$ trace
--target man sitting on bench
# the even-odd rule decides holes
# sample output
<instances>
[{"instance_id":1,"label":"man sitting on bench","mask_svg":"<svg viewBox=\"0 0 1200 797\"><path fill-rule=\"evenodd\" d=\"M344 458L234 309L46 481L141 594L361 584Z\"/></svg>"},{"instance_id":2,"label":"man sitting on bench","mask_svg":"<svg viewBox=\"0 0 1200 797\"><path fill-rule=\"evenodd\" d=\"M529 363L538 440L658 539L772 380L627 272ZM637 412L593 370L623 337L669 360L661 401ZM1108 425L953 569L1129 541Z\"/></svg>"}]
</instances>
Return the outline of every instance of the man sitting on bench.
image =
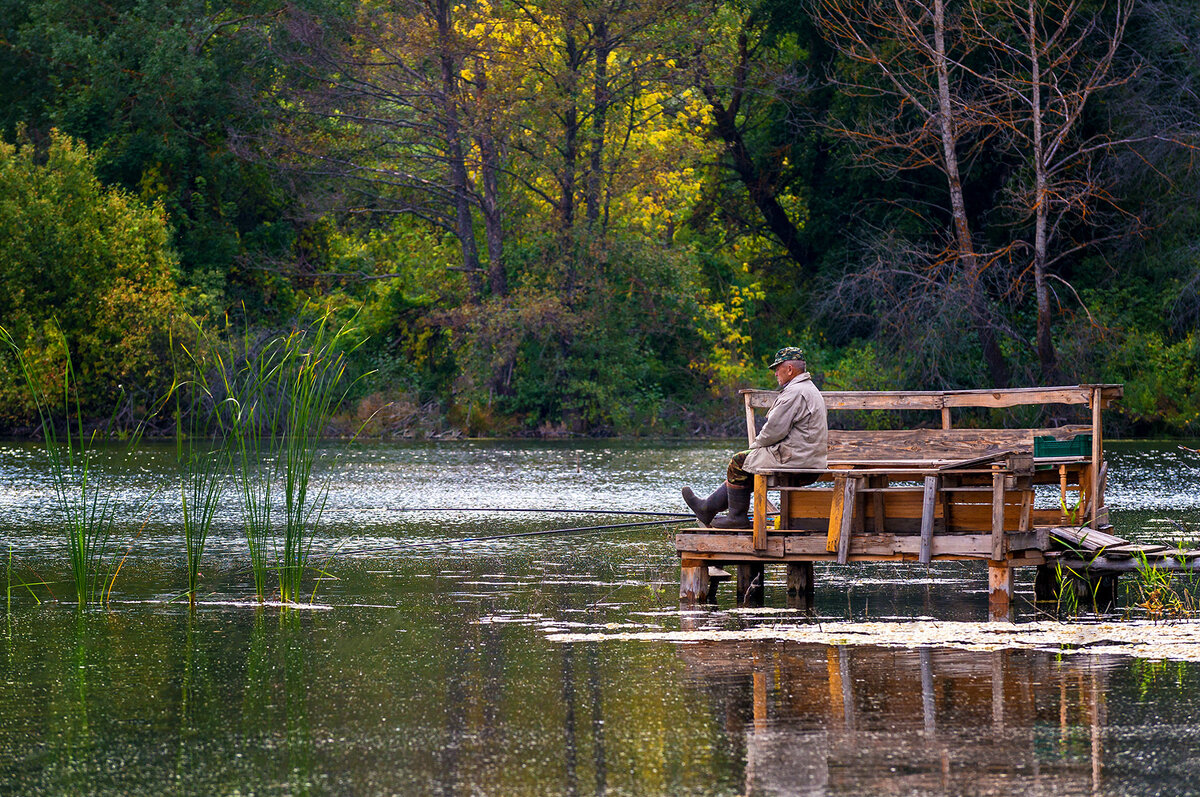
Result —
<instances>
[{"instance_id":1,"label":"man sitting on bench","mask_svg":"<svg viewBox=\"0 0 1200 797\"><path fill-rule=\"evenodd\" d=\"M825 402L806 369L804 354L798 347L785 347L777 352L770 366L781 390L768 412L765 423L748 449L735 454L728 465L726 481L705 499L698 498L688 486L682 489L683 498L702 524L724 529L743 529L751 527L748 511L753 489L753 474L783 469L823 469L827 467L828 432ZM796 485L801 486L817 481L818 474L796 474ZM716 513L728 508L727 515L718 517Z\"/></svg>"}]
</instances>

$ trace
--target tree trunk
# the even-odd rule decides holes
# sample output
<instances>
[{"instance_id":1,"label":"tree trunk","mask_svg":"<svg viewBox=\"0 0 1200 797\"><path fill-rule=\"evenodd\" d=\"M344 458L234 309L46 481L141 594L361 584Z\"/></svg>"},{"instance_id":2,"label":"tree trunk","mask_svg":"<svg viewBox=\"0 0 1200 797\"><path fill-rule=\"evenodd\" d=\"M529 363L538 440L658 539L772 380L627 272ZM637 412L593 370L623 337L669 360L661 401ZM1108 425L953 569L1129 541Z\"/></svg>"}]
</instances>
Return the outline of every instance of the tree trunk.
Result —
<instances>
[{"instance_id":1,"label":"tree trunk","mask_svg":"<svg viewBox=\"0 0 1200 797\"><path fill-rule=\"evenodd\" d=\"M595 52L595 62L593 93L592 135L586 193L586 211L588 226L594 233L603 236L603 231L599 227L601 212L601 194L603 183L603 155L607 110L610 99L607 77L607 61L611 48L608 36L607 20L601 15L594 24Z\"/></svg>"},{"instance_id":2,"label":"tree trunk","mask_svg":"<svg viewBox=\"0 0 1200 797\"><path fill-rule=\"evenodd\" d=\"M492 296L503 297L507 295L507 277L503 258L504 240L498 178L499 174L499 152L493 132L493 119L489 111L480 122L475 138L480 154L481 193L480 202L484 223L488 260L487 272L489 288ZM481 64L477 78L480 96L486 94L487 85L486 66Z\"/></svg>"},{"instance_id":3,"label":"tree trunk","mask_svg":"<svg viewBox=\"0 0 1200 797\"><path fill-rule=\"evenodd\" d=\"M565 260L564 288L568 298L574 294L576 276L575 259L572 243L575 215L575 185L579 127L576 96L581 58L572 20L568 20L568 28L564 42L567 64L567 84L563 88L568 101L562 118L564 137L562 153L563 161L559 176L560 192L559 212L560 216L560 251Z\"/></svg>"},{"instance_id":4,"label":"tree trunk","mask_svg":"<svg viewBox=\"0 0 1200 797\"><path fill-rule=\"evenodd\" d=\"M723 142L735 172L746 189L752 201L761 214L767 228L783 246L792 260L805 270L811 266L799 236L799 232L777 199L773 184L759 172L736 122L736 113L724 105L710 81L704 78L702 89L713 111L716 132Z\"/></svg>"},{"instance_id":5,"label":"tree trunk","mask_svg":"<svg viewBox=\"0 0 1200 797\"><path fill-rule=\"evenodd\" d=\"M1010 379L1009 368L999 347L995 332L986 311L986 297L980 282L982 268L974 246L966 211L956 150L957 138L954 110L950 96L949 73L945 42L945 12L943 0L934 0L933 8L935 69L937 77L938 105L937 115L942 142L944 163L950 198L953 228L958 248L958 253L968 288L968 308L976 328L994 387L1006 387Z\"/></svg>"},{"instance_id":6,"label":"tree trunk","mask_svg":"<svg viewBox=\"0 0 1200 797\"><path fill-rule=\"evenodd\" d=\"M1037 351L1042 377L1046 383L1053 384L1058 381L1057 358L1052 336L1052 319L1046 280L1047 258L1047 227L1048 211L1047 166L1045 160L1045 143L1043 139L1040 58L1038 47L1036 20L1036 10L1034 0L1028 0L1028 13L1031 83L1032 136L1035 184L1035 232L1033 249L1035 290L1037 310Z\"/></svg>"},{"instance_id":7,"label":"tree trunk","mask_svg":"<svg viewBox=\"0 0 1200 797\"><path fill-rule=\"evenodd\" d=\"M461 138L462 134L456 99L457 71L451 43L450 0L438 0L435 7L442 86L440 101L442 113L442 126L446 141L446 151L456 217L455 231L462 250L463 264L471 291L472 299L477 301L482 293L481 269L474 232L473 217L469 195L469 182Z\"/></svg>"}]
</instances>

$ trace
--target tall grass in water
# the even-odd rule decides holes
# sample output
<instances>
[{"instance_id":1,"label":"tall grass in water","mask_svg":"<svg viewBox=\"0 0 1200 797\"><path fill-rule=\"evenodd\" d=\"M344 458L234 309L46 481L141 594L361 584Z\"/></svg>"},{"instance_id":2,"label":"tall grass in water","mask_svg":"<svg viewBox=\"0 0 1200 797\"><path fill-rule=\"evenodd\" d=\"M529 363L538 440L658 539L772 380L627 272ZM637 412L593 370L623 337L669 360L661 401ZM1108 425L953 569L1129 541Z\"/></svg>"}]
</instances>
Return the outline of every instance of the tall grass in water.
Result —
<instances>
[{"instance_id":1,"label":"tall grass in water","mask_svg":"<svg viewBox=\"0 0 1200 797\"><path fill-rule=\"evenodd\" d=\"M187 592L190 606L194 607L200 576L200 568L209 532L223 493L223 479L228 469L228 449L217 440L218 427L215 421L213 396L206 385L202 356L184 345L176 347L173 335L171 345L174 379L176 457L183 522L188 585ZM205 336L197 325L197 340L203 344Z\"/></svg>"},{"instance_id":2,"label":"tall grass in water","mask_svg":"<svg viewBox=\"0 0 1200 797\"><path fill-rule=\"evenodd\" d=\"M325 508L328 483L313 487L313 471L318 458L322 432L350 388L346 383L345 345L353 331L348 325L334 331L327 316L314 325L256 346L245 339L241 365L234 367L221 366L227 398L221 413L242 500L244 522L257 598L261 601L267 596L267 578L272 569L277 574L280 598L287 603L300 601L302 577L308 568L312 542ZM279 524L277 509L284 514ZM274 531L281 524L281 536Z\"/></svg>"},{"instance_id":3,"label":"tall grass in water","mask_svg":"<svg viewBox=\"0 0 1200 797\"><path fill-rule=\"evenodd\" d=\"M282 445L285 513L282 546L278 562L281 599L296 603L300 598L301 579L308 566L313 538L322 518L328 494L328 481L322 482L315 491L311 489L313 471L325 426L346 395L346 362L341 346L350 330L346 327L332 332L325 317L313 329L292 334L283 342L284 366L280 372L283 385L282 398L286 406Z\"/></svg>"},{"instance_id":4,"label":"tall grass in water","mask_svg":"<svg viewBox=\"0 0 1200 797\"><path fill-rule=\"evenodd\" d=\"M229 450L229 464L235 476L243 513L243 523L256 595L260 602L266 599L267 579L272 567L271 527L278 459L274 454L280 423L280 407L274 387L278 380L281 366L278 341L272 341L260 348L253 347L248 337L243 343L240 363L227 362L218 354L218 365L225 397L218 407L218 421Z\"/></svg>"},{"instance_id":5,"label":"tall grass in water","mask_svg":"<svg viewBox=\"0 0 1200 797\"><path fill-rule=\"evenodd\" d=\"M105 585L110 591L119 563L114 560L112 548L115 536L115 509L110 498L95 481L92 465L96 452L96 444L105 437L98 430L85 437L77 386L77 378L65 337L57 330L63 353L61 408L42 391L41 383L19 345L8 330L0 326L0 342L11 348L36 407L55 491L76 599L80 608L91 602L106 600ZM55 411L61 411L65 421L62 436L55 422ZM121 408L118 402L106 427L111 429ZM131 437L131 443L136 444L143 428L138 425Z\"/></svg>"}]
</instances>

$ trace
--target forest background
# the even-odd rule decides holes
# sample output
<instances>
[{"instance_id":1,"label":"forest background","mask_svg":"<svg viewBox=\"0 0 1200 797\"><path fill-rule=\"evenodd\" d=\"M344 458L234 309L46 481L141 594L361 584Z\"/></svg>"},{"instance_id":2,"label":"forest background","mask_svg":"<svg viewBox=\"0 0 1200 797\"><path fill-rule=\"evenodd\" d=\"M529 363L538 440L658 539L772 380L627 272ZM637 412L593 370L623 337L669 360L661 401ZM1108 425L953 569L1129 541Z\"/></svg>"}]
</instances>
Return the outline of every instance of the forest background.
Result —
<instances>
[{"instance_id":1,"label":"forest background","mask_svg":"<svg viewBox=\"0 0 1200 797\"><path fill-rule=\"evenodd\" d=\"M385 436L731 433L740 426L735 390L768 383L767 359L778 346L801 345L824 389L930 389L1101 382L1127 385L1113 427L1127 434L1200 435L1200 18L1190 0L748 0L718 3L671 0L169 0L0 0L0 316L51 393L60 387L69 346L85 414L103 419L128 396L130 418L150 411L173 383L173 349L205 339L242 352L280 332L330 315L357 328L350 366L359 375L342 425ZM34 432L37 411L11 359L0 362L0 432Z\"/></svg>"}]
</instances>

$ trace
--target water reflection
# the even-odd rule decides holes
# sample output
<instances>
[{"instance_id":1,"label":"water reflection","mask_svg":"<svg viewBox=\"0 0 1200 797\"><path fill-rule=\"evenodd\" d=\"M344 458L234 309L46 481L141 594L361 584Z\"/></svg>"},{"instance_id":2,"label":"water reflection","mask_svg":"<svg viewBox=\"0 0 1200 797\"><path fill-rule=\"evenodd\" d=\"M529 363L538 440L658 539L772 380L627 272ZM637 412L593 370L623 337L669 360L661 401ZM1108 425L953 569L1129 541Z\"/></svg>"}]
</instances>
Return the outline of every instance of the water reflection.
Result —
<instances>
[{"instance_id":1,"label":"water reflection","mask_svg":"<svg viewBox=\"0 0 1200 797\"><path fill-rule=\"evenodd\" d=\"M1106 793L1104 736L1109 670L1103 661L1063 662L1050 653L1005 651L981 654L944 650L897 650L866 647L709 643L679 647L688 678L744 756L745 794L1095 794Z\"/></svg>"}]
</instances>

